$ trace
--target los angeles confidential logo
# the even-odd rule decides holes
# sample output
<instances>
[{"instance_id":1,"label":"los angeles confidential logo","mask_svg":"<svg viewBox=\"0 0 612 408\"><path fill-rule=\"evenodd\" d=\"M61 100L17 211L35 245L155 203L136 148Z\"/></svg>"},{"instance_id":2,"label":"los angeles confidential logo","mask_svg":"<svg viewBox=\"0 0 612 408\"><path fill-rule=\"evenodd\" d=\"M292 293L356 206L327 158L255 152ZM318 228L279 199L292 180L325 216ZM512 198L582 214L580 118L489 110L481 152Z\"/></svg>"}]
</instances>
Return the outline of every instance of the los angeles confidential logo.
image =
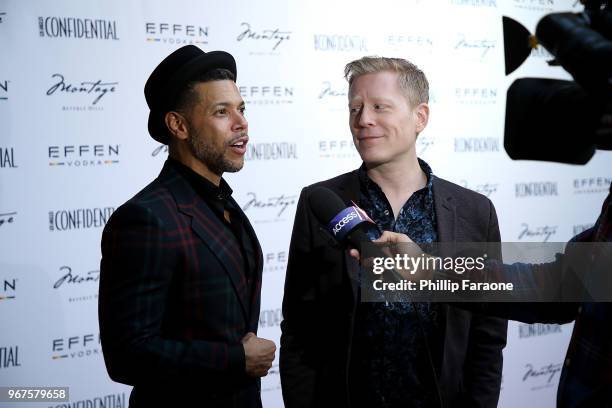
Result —
<instances>
[{"instance_id":1,"label":"los angeles confidential logo","mask_svg":"<svg viewBox=\"0 0 612 408\"><path fill-rule=\"evenodd\" d=\"M116 21L112 20L93 18L66 17L52 16L40 16L38 19L39 36L49 38L67 38L97 40L119 40Z\"/></svg>"}]
</instances>

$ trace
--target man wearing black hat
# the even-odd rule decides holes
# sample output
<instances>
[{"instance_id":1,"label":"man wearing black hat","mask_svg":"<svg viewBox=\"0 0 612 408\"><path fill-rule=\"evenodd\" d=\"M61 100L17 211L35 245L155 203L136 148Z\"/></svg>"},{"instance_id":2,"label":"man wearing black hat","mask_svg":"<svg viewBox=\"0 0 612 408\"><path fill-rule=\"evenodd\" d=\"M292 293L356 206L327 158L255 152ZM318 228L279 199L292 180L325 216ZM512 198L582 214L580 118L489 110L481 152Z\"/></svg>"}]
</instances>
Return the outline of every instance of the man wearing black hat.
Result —
<instances>
[{"instance_id":1,"label":"man wearing black hat","mask_svg":"<svg viewBox=\"0 0 612 408\"><path fill-rule=\"evenodd\" d=\"M154 139L169 146L169 157L160 174L154 181L116 210L105 227L103 235L99 303L99 321L104 358L110 377L115 381L135 386L130 397L130 407L184 406L261 407L259 378L266 375L274 359L275 347L273 342L257 337L263 257L256 235L245 215L231 196L232 190L222 177L223 172L236 172L242 168L248 140L248 124L244 116L244 103L235 84L236 66L233 56L223 51L204 52L190 45L178 49L162 61L150 76L145 86L145 97L150 110L148 129Z\"/></svg>"}]
</instances>

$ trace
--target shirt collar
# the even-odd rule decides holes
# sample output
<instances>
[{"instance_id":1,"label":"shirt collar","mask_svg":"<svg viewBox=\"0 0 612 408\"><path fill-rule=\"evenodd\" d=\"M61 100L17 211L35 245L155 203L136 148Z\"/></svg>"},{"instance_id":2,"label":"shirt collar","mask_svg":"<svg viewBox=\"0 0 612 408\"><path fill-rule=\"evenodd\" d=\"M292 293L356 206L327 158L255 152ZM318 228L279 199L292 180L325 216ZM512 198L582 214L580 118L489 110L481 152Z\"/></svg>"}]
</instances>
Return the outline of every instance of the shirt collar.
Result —
<instances>
[{"instance_id":1,"label":"shirt collar","mask_svg":"<svg viewBox=\"0 0 612 408\"><path fill-rule=\"evenodd\" d=\"M433 178L433 173L431 167L423 159L417 158L420 167L426 175L427 180L425 188L428 192L432 192ZM364 161L360 167L358 171L358 175L361 186L370 189L374 184L378 187L376 183L372 180L371 180L367 174L367 169Z\"/></svg>"},{"instance_id":2,"label":"shirt collar","mask_svg":"<svg viewBox=\"0 0 612 408\"><path fill-rule=\"evenodd\" d=\"M197 192L208 198L227 199L234 192L223 178L221 178L219 186L217 186L213 183L176 159L168 158L168 163L175 169L184 176Z\"/></svg>"}]
</instances>

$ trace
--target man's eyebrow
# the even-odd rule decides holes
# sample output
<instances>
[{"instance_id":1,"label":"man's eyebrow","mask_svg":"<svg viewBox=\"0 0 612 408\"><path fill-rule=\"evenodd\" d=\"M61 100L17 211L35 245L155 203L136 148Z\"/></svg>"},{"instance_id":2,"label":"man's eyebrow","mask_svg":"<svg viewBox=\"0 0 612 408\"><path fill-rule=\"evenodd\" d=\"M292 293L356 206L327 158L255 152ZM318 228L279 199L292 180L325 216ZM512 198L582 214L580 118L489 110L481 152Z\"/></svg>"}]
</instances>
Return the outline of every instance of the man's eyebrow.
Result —
<instances>
[{"instance_id":1,"label":"man's eyebrow","mask_svg":"<svg viewBox=\"0 0 612 408\"><path fill-rule=\"evenodd\" d=\"M371 100L375 102L380 102L388 104L391 104L393 101L390 99L383 97L372 97Z\"/></svg>"},{"instance_id":2,"label":"man's eyebrow","mask_svg":"<svg viewBox=\"0 0 612 408\"><path fill-rule=\"evenodd\" d=\"M211 108L222 107L230 107L235 105L234 103L223 101L220 102L212 103ZM244 106L245 106L245 101L241 101L237 106L241 107Z\"/></svg>"},{"instance_id":3,"label":"man's eyebrow","mask_svg":"<svg viewBox=\"0 0 612 408\"><path fill-rule=\"evenodd\" d=\"M372 102L377 103L392 104L393 102L392 100L384 97L371 97L368 99ZM360 97L356 97L349 100L349 105L353 103L359 103L363 101L364 100Z\"/></svg>"}]
</instances>

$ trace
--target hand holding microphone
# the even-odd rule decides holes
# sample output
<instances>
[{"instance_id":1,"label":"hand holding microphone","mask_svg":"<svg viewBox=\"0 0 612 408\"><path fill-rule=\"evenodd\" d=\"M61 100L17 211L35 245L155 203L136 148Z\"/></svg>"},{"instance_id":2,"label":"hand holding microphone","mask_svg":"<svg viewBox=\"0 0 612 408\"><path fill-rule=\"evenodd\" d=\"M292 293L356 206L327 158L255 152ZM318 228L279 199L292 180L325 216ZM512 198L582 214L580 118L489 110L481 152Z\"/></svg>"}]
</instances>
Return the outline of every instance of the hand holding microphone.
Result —
<instances>
[{"instance_id":1,"label":"hand holding microphone","mask_svg":"<svg viewBox=\"0 0 612 408\"><path fill-rule=\"evenodd\" d=\"M403 243L414 243L407 235L400 233L388 231L383 231L382 235L378 238L371 242L376 243L387 245L393 245ZM360 252L356 249L350 249L349 253L354 259L360 260ZM421 253L414 255L417 256Z\"/></svg>"}]
</instances>

